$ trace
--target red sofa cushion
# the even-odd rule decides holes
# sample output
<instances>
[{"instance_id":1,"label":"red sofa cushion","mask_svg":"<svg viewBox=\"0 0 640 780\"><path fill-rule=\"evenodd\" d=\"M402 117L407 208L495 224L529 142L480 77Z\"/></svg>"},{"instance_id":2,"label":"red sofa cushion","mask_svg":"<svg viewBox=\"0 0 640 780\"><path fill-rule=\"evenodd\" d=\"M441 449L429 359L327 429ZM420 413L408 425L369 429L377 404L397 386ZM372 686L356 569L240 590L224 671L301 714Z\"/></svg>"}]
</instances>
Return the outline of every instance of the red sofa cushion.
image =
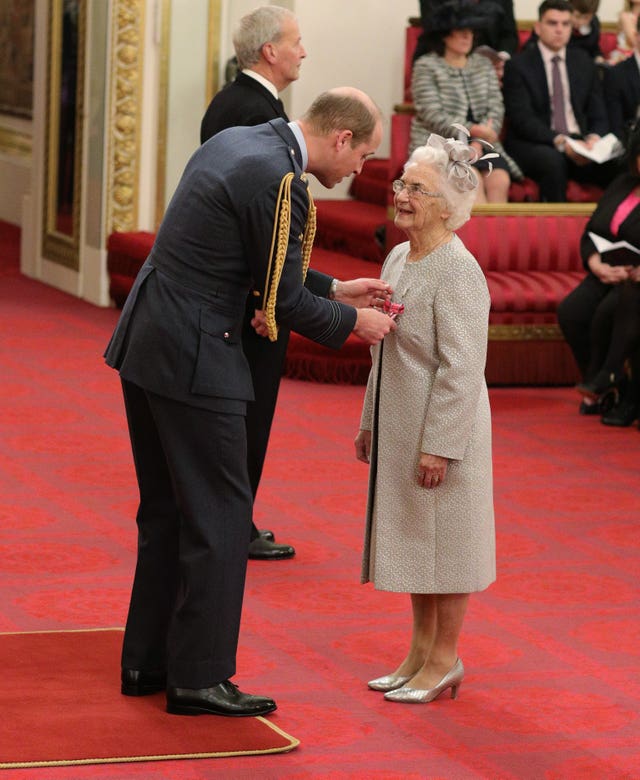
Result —
<instances>
[{"instance_id":1,"label":"red sofa cushion","mask_svg":"<svg viewBox=\"0 0 640 780\"><path fill-rule=\"evenodd\" d=\"M381 264L360 258L319 247L314 247L311 257L310 267L315 270L332 276L341 280L349 280L364 277L371 277L378 278L380 274Z\"/></svg>"},{"instance_id":2,"label":"red sofa cushion","mask_svg":"<svg viewBox=\"0 0 640 780\"><path fill-rule=\"evenodd\" d=\"M494 315L501 313L555 312L559 303L570 291L574 289L584 276L584 271L486 271L485 274L491 298L491 313L490 320L492 324L496 319Z\"/></svg>"}]
</instances>

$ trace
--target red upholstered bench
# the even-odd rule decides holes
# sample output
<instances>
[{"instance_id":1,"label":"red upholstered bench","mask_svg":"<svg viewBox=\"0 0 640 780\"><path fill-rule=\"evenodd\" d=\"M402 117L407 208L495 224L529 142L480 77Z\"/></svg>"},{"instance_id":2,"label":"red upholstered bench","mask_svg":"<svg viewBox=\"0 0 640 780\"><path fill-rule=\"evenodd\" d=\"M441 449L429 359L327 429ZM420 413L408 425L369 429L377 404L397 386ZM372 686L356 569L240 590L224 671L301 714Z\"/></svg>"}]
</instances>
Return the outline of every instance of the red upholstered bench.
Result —
<instances>
[{"instance_id":1,"label":"red upholstered bench","mask_svg":"<svg viewBox=\"0 0 640 780\"><path fill-rule=\"evenodd\" d=\"M477 214L458 232L485 272L492 302L490 317L486 380L493 385L558 385L574 383L578 378L574 362L558 328L555 311L560 300L577 285L584 274L579 254L579 241L588 217L588 211L539 215L513 214L503 215ZM285 372L288 376L335 383L364 383L370 364L369 348L352 335L339 353L316 344L297 334L292 333ZM108 242L108 266L111 293L117 305L121 306L153 242L153 233L113 233ZM312 267L341 279L379 275L380 264L316 246L312 255ZM387 225L389 245L405 239L390 221Z\"/></svg>"},{"instance_id":2,"label":"red upholstered bench","mask_svg":"<svg viewBox=\"0 0 640 780\"><path fill-rule=\"evenodd\" d=\"M578 244L589 215L585 212L541 215L475 215L458 233L484 270L491 298L486 376L490 385L564 385L576 383L578 376L574 361L557 325L556 312L558 304L584 277ZM292 333L285 370L286 375L295 378L336 383L365 383L370 366L369 348L352 336L339 354ZM367 275L368 266L336 265L331 253L323 254L319 269L344 279L344 272L353 271L355 276ZM389 246L406 239L390 222L387 227Z\"/></svg>"},{"instance_id":3,"label":"red upholstered bench","mask_svg":"<svg viewBox=\"0 0 640 780\"><path fill-rule=\"evenodd\" d=\"M123 306L138 272L148 255L155 239L155 233L143 231L135 232L114 232L107 239L107 270L109 277L109 290L110 296L119 309Z\"/></svg>"}]
</instances>

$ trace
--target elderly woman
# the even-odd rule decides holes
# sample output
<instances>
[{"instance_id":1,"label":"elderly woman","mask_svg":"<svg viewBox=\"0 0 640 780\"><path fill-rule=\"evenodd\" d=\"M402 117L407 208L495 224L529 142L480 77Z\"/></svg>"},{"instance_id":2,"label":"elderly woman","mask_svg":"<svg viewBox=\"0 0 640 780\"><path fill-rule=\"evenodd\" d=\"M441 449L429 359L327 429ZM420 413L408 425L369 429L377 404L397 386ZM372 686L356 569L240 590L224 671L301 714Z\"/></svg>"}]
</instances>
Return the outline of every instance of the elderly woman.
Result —
<instances>
[{"instance_id":1,"label":"elderly woman","mask_svg":"<svg viewBox=\"0 0 640 780\"><path fill-rule=\"evenodd\" d=\"M392 309L400 310L396 330L372 351L373 363L365 398L360 430L355 441L357 459L371 463L362 582L372 581L376 589L411 593L413 632L408 654L389 674L369 682L369 688L384 692L387 700L402 702L429 702L449 688L454 698L465 674L457 646L470 593L486 589L495 578L495 544L493 508L490 410L484 374L490 300L483 272L454 231L469 219L478 183L469 147L461 142L432 135L425 146L415 150L406 164L402 179L395 181L395 223L410 239L394 248L385 261L381 275L395 290Z\"/></svg>"},{"instance_id":2,"label":"elderly woman","mask_svg":"<svg viewBox=\"0 0 640 780\"><path fill-rule=\"evenodd\" d=\"M497 75L489 59L472 51L474 44L474 33L488 23L487 6L463 0L449 1L438 5L425 23L426 54L417 58L413 65L411 90L416 113L411 126L410 151L425 143L430 133L451 134L451 127L459 123L467 128L471 137L470 145L481 155L485 144L491 144L501 155L490 177L488 164L479 161L475 164L481 175L476 193L476 203L507 203L511 178L520 179L524 176L515 161L506 155L499 141L504 115L504 104Z\"/></svg>"}]
</instances>

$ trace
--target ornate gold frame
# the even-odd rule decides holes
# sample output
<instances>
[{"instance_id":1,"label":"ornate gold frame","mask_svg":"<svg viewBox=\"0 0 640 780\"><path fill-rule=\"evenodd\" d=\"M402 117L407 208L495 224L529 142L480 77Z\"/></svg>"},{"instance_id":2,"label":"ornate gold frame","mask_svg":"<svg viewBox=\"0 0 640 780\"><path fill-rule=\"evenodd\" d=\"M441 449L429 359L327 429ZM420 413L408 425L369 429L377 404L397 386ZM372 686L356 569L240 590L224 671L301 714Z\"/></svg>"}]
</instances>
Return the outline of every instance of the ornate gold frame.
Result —
<instances>
[{"instance_id":1,"label":"ornate gold frame","mask_svg":"<svg viewBox=\"0 0 640 780\"><path fill-rule=\"evenodd\" d=\"M158 114L158 136L156 162L155 226L157 230L163 217L165 208L166 168L167 152L169 85L170 37L171 0L162 0L161 11L160 48L159 89Z\"/></svg>"},{"instance_id":2,"label":"ornate gold frame","mask_svg":"<svg viewBox=\"0 0 640 780\"><path fill-rule=\"evenodd\" d=\"M111 83L108 121L109 131L107 198L107 235L114 231L130 231L138 228L138 213L142 103L145 20L145 0L113 0L112 12L110 79Z\"/></svg>"},{"instance_id":3,"label":"ornate gold frame","mask_svg":"<svg viewBox=\"0 0 640 780\"><path fill-rule=\"evenodd\" d=\"M220 55L220 26L222 11L222 4L221 0L209 0L208 28L207 45L207 69L206 92L206 100L205 109L220 87L219 81Z\"/></svg>"},{"instance_id":4,"label":"ornate gold frame","mask_svg":"<svg viewBox=\"0 0 640 780\"><path fill-rule=\"evenodd\" d=\"M78 34L74 168L71 236L61 232L56 228L57 194L59 173L58 168L59 127L61 94L62 30L63 0L49 0L47 41L48 57L46 120L44 203L42 233L42 255L46 258L74 270L79 269L79 242L81 202L84 101L84 82L86 27L86 0L78 0Z\"/></svg>"}]
</instances>

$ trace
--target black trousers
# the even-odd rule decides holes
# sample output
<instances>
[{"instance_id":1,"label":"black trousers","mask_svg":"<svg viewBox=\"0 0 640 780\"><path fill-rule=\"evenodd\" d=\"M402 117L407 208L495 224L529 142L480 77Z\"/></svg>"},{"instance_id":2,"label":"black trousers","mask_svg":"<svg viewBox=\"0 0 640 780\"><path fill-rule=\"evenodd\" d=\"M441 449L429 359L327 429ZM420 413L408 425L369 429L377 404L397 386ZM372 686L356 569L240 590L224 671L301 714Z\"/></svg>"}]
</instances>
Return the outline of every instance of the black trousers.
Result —
<instances>
[{"instance_id":1,"label":"black trousers","mask_svg":"<svg viewBox=\"0 0 640 780\"><path fill-rule=\"evenodd\" d=\"M189 688L209 687L234 675L247 560L252 500L246 465L245 421L243 416L210 411L166 399L123 380L123 392L140 496L138 514L138 556L121 658L124 667L146 671L167 670L168 685Z\"/></svg>"},{"instance_id":2,"label":"black trousers","mask_svg":"<svg viewBox=\"0 0 640 780\"><path fill-rule=\"evenodd\" d=\"M595 366L597 371L601 367L610 343L618 295L615 285L604 284L594 274L588 274L580 283L559 305L557 311L558 323L573 354L583 379L590 379Z\"/></svg>"},{"instance_id":3,"label":"black trousers","mask_svg":"<svg viewBox=\"0 0 640 780\"><path fill-rule=\"evenodd\" d=\"M253 381L255 400L247 404L246 428L247 442L247 464L252 493L255 499L262 473L284 365L289 338L289 331L281 329L277 341L273 342L257 334L250 323L255 311L255 299L249 298L243 324L242 338L243 350L248 361ZM252 522L251 539L258 537L258 528Z\"/></svg>"},{"instance_id":4,"label":"black trousers","mask_svg":"<svg viewBox=\"0 0 640 780\"><path fill-rule=\"evenodd\" d=\"M548 144L538 144L512 139L505 146L507 152L513 156L520 166L524 174L538 183L540 190L540 200L544 202L566 202L567 198L566 192L569 179L583 183L589 183L605 188L621 170L616 160L601 164L591 163L584 166L578 166L565 155Z\"/></svg>"}]
</instances>

